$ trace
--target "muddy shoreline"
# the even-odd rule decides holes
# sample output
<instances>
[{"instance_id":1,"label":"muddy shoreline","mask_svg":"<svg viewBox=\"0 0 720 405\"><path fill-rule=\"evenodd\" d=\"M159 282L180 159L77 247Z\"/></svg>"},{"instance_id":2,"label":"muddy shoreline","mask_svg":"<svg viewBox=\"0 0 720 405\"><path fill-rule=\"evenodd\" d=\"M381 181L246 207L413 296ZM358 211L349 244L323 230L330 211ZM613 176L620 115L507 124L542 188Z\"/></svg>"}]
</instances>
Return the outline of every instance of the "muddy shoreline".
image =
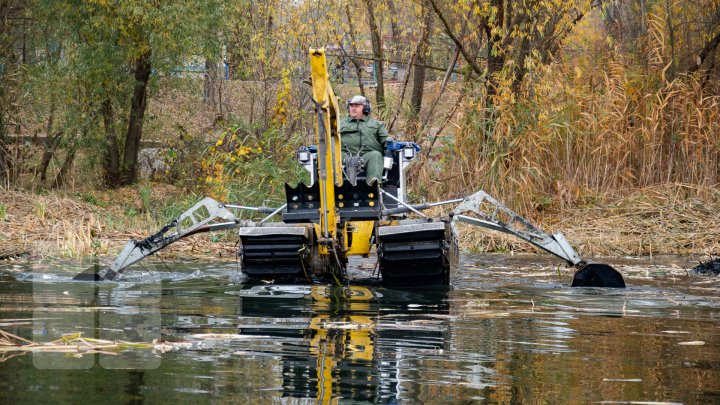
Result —
<instances>
[{"instance_id":1,"label":"muddy shoreline","mask_svg":"<svg viewBox=\"0 0 720 405\"><path fill-rule=\"evenodd\" d=\"M607 257L673 255L687 256L689 261L695 263L706 262L720 255L720 240L715 223L720 216L720 193L712 189L686 196L678 195L679 187L667 186L644 190L622 198L607 198L592 206L577 206L532 213L528 218L547 232L562 232L583 257ZM141 239L159 230L165 222L156 213L143 211L136 187L96 193L92 198L80 193L61 193L39 194L21 190L5 190L0 195L4 215L0 220L0 260L85 257L89 256L114 257L129 239ZM196 235L176 243L162 252L162 257L169 260L235 260L237 239L231 230L217 234ZM500 233L460 226L460 244L462 250L473 253L533 253L534 248L521 241ZM161 184L151 184L153 208L176 202L184 195L184 190Z\"/></svg>"}]
</instances>

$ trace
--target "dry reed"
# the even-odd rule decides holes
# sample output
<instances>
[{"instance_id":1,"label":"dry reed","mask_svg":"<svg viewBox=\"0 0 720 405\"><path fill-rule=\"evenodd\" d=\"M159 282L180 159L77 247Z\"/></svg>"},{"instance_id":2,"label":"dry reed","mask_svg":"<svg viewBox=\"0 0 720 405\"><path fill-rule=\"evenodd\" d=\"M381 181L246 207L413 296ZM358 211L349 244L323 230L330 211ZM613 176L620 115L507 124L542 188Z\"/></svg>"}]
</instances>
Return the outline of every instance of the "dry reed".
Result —
<instances>
[{"instance_id":1,"label":"dry reed","mask_svg":"<svg viewBox=\"0 0 720 405\"><path fill-rule=\"evenodd\" d=\"M90 204L73 195L39 195L29 192L14 190L6 190L0 193L0 201L6 208L7 214L0 228L0 256L12 257L24 253L29 253L33 259L45 257L59 257L78 258L93 255L116 255L130 238L141 240L160 229L164 223L148 215L127 215L126 205L141 204L133 201L137 193L133 188L112 191L112 198L98 193L100 199L108 202L106 207ZM175 244L163 255L171 257L175 255L188 256L212 255L234 257L234 243L213 243L200 236L195 236ZM163 203L172 203L183 191L173 191L162 197ZM167 186L157 185L158 190L167 190ZM37 207L45 207L40 213Z\"/></svg>"},{"instance_id":2,"label":"dry reed","mask_svg":"<svg viewBox=\"0 0 720 405\"><path fill-rule=\"evenodd\" d=\"M5 361L15 356L6 356L6 353L25 353L29 352L36 353L40 352L47 353L72 353L80 355L100 353L105 354L114 355L121 351L131 349L149 349L156 348L157 342L148 343L140 342L130 342L119 340L107 340L84 337L79 332L75 333L65 334L59 339L49 342L34 342L6 331L0 330L0 362Z\"/></svg>"}]
</instances>

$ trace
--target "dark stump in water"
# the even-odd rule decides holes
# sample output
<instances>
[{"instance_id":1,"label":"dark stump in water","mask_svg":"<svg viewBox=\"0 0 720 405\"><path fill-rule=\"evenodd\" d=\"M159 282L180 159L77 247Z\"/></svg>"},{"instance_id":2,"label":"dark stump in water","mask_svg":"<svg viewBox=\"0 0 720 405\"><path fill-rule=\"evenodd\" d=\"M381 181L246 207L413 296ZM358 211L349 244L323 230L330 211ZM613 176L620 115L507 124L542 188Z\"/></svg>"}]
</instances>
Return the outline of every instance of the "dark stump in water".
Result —
<instances>
[{"instance_id":1,"label":"dark stump in water","mask_svg":"<svg viewBox=\"0 0 720 405\"><path fill-rule=\"evenodd\" d=\"M621 288L625 288L626 286L623 277L616 269L609 265L600 263L587 263L577 270L573 278L572 287L598 287Z\"/></svg>"},{"instance_id":2,"label":"dark stump in water","mask_svg":"<svg viewBox=\"0 0 720 405\"><path fill-rule=\"evenodd\" d=\"M706 262L702 262L693 268L690 272L691 274L702 275L720 275L720 258L712 258Z\"/></svg>"}]
</instances>

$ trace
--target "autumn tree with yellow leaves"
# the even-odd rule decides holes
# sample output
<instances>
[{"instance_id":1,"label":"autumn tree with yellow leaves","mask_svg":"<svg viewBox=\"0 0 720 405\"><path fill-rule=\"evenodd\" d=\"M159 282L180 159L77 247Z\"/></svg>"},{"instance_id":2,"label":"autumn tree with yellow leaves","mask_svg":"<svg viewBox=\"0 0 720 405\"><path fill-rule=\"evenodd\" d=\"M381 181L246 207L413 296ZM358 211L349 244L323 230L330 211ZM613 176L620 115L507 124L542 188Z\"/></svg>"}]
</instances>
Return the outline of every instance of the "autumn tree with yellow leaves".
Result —
<instances>
[{"instance_id":1,"label":"autumn tree with yellow leaves","mask_svg":"<svg viewBox=\"0 0 720 405\"><path fill-rule=\"evenodd\" d=\"M326 46L334 86L342 100L358 93L367 95L396 138L416 140L424 149L411 177L419 193L431 198L463 193L479 187L511 197L519 210L585 202L587 196L664 183L717 184L718 180L718 48L720 44L720 3L716 0L461 0L454 2L426 0L319 1L251 0L203 2L37 0L0 2L0 80L3 84L0 123L0 169L9 183L60 186L73 174L73 161L81 159L104 180L93 185L119 186L137 181L137 159L141 140L157 138L146 111L157 93L175 86L183 92L198 91L211 111L210 126L182 135L203 145L184 152L185 164L196 164L182 184L219 185L230 198L242 189L230 183L247 180L235 172L238 162L251 164L242 170L270 173L268 191L277 189L282 175L294 175L291 158L295 147L313 142L312 104L308 95L308 48Z\"/></svg>"}]
</instances>

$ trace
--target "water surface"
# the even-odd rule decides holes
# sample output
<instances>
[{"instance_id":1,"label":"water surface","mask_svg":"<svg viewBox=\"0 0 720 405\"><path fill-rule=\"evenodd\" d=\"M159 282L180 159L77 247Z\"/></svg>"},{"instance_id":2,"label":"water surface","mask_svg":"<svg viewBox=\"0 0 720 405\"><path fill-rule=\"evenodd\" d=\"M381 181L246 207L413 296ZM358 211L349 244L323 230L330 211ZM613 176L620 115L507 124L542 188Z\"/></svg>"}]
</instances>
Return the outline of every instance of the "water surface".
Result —
<instances>
[{"instance_id":1,"label":"water surface","mask_svg":"<svg viewBox=\"0 0 720 405\"><path fill-rule=\"evenodd\" d=\"M37 342L49 342L71 332L102 339L157 343L155 348L93 354L0 352L0 388L3 403L169 402L308 403L346 402L395 403L572 403L605 402L720 403L720 281L716 278L686 276L683 258L628 259L612 261L625 276L628 289L569 288L572 274L545 256L465 255L450 288L385 289L379 286L327 286L249 285L233 263L157 263L135 268L119 282L96 285L70 281L83 264L60 263L0 266L0 329ZM352 262L354 276L371 277L374 260Z\"/></svg>"}]
</instances>

